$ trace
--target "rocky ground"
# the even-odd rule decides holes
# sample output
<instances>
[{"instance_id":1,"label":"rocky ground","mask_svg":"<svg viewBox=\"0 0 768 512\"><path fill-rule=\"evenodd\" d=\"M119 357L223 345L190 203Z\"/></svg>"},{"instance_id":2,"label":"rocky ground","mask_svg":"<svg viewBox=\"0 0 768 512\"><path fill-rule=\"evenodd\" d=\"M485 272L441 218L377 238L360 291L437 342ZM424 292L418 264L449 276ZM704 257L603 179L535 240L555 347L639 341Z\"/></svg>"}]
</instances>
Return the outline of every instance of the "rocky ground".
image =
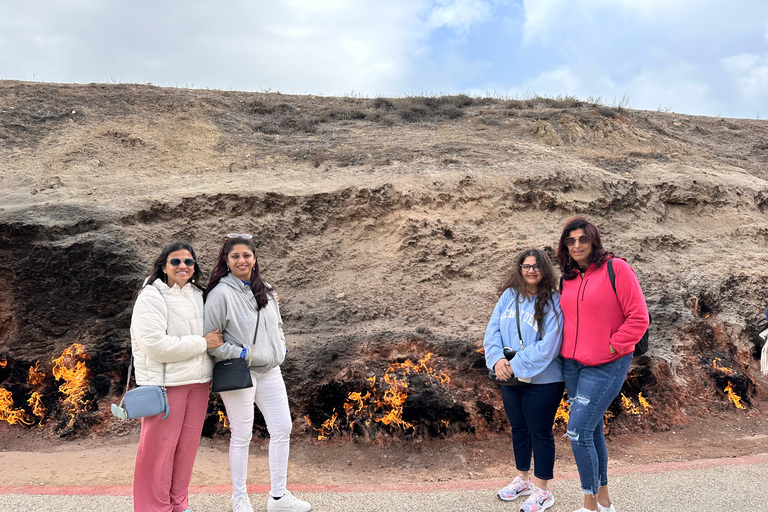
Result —
<instances>
[{"instance_id":1,"label":"rocky ground","mask_svg":"<svg viewBox=\"0 0 768 512\"><path fill-rule=\"evenodd\" d=\"M768 302L768 122L710 118L609 107L566 99L495 100L462 96L361 99L177 89L121 84L59 85L3 81L0 85L0 355L0 384L32 422L32 428L13 426L31 436L117 436L125 427L103 412L120 395L128 359L131 298L161 247L178 238L192 242L203 269L209 269L226 232L254 233L262 274L278 291L290 352L284 367L297 435L314 440L322 424L337 415L331 442L412 443L419 439L467 439L501 435L505 421L496 392L485 379L479 344L497 296L496 288L518 250L534 245L552 251L564 221L573 214L586 214L599 226L606 247L629 261L639 275L653 319L649 354L635 361L623 393L637 406L640 392L652 406L632 415L615 402L609 424L613 436L669 432L708 418L739 414L765 418L766 380L759 375L757 325ZM351 392L382 394L382 379L391 363L417 362L429 353L432 372L408 376L394 370L411 385L401 418L415 426L404 429L375 422L368 426L343 408ZM87 404L71 421L52 362L73 342L84 345L88 373ZM214 400L204 434L215 439L226 435ZM40 419L27 401L36 390L47 412ZM747 409L737 411L724 392L729 383ZM386 407L369 403L364 410L380 418ZM41 381L29 380L29 368L37 363Z\"/></svg>"}]
</instances>

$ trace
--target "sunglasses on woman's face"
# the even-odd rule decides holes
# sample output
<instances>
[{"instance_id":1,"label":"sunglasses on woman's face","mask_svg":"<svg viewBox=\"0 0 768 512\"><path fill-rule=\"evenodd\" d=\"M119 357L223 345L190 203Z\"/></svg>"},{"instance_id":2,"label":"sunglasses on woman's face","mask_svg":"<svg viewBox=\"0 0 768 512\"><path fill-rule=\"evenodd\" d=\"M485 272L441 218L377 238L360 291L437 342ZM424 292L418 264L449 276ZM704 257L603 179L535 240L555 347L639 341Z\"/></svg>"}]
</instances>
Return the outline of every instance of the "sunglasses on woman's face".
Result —
<instances>
[{"instance_id":1,"label":"sunglasses on woman's face","mask_svg":"<svg viewBox=\"0 0 768 512\"><path fill-rule=\"evenodd\" d=\"M179 266L182 262L187 266L190 267L194 266L195 262L196 261L192 258L186 258L182 260L179 258L172 258L168 261L170 265L175 267Z\"/></svg>"},{"instance_id":2,"label":"sunglasses on woman's face","mask_svg":"<svg viewBox=\"0 0 768 512\"><path fill-rule=\"evenodd\" d=\"M228 238L234 238L251 239L253 235L247 234L230 233L226 236L228 236Z\"/></svg>"},{"instance_id":3,"label":"sunglasses on woman's face","mask_svg":"<svg viewBox=\"0 0 768 512\"><path fill-rule=\"evenodd\" d=\"M568 237L564 239L565 246L569 247L574 246L577 240L576 238L572 237ZM585 245L589 243L590 241L588 236L584 235L581 236L577 238L580 245Z\"/></svg>"}]
</instances>

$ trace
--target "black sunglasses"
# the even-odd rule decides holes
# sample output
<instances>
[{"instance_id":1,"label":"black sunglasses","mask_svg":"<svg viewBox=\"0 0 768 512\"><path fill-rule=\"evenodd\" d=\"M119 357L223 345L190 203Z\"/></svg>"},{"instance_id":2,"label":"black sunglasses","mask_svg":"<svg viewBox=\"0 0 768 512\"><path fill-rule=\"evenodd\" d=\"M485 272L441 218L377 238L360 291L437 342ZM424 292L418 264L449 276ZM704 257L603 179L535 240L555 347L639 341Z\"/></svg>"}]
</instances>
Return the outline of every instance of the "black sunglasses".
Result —
<instances>
[{"instance_id":1,"label":"black sunglasses","mask_svg":"<svg viewBox=\"0 0 768 512\"><path fill-rule=\"evenodd\" d=\"M175 267L179 266L182 262L187 266L190 267L194 266L195 262L196 261L192 258L186 258L182 260L179 258L171 258L169 261L170 265Z\"/></svg>"},{"instance_id":2,"label":"black sunglasses","mask_svg":"<svg viewBox=\"0 0 768 512\"><path fill-rule=\"evenodd\" d=\"M564 239L565 246L569 247L575 245L577 239L573 237L568 237ZM590 242L589 236L583 235L578 238L579 245L585 245Z\"/></svg>"}]
</instances>

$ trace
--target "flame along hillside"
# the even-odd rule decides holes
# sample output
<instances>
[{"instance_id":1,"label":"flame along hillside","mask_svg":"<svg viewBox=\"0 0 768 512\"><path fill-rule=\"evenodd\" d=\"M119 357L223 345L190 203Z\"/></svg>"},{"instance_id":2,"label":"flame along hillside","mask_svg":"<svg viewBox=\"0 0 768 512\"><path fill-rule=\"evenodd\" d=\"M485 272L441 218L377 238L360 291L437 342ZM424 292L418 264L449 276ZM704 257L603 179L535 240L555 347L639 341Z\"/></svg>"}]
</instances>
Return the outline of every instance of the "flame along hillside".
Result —
<instances>
[{"instance_id":1,"label":"flame along hillside","mask_svg":"<svg viewBox=\"0 0 768 512\"><path fill-rule=\"evenodd\" d=\"M606 247L628 260L639 276L653 317L650 353L636 361L607 421L611 433L663 430L686 423L689 416L731 411L737 414L763 414L766 381L756 370L757 322L768 303L768 164L768 125L765 121L720 119L640 111L582 102L573 98L509 100L455 96L364 99L175 89L128 85L67 85L0 82L0 258L0 427L62 435L116 431L108 406L122 395L128 362L131 301L162 245L180 237L193 243L203 270L210 269L225 232L253 233L263 274L277 288L290 352L284 366L296 433L314 439L370 439L486 435L507 430L497 391L486 379L480 341L497 296L496 288L516 252L533 245L553 252L561 224L572 214L586 214L599 225ZM218 397L211 402L205 435L226 434L226 419Z\"/></svg>"}]
</instances>

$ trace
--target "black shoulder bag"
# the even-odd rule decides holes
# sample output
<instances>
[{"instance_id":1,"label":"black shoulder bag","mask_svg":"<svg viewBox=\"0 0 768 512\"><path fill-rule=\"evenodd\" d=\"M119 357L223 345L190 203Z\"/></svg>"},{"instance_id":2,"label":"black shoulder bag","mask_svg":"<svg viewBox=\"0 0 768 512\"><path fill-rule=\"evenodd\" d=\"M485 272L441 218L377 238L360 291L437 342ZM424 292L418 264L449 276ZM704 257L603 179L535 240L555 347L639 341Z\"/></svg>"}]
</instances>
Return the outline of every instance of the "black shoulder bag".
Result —
<instances>
[{"instance_id":1,"label":"black shoulder bag","mask_svg":"<svg viewBox=\"0 0 768 512\"><path fill-rule=\"evenodd\" d=\"M213 372L213 380L212 391L218 392L249 388L253 387L250 371L249 367L252 359L260 322L260 308L257 312L257 321L253 344L251 351L250 350L251 357L248 362L243 358L236 358L219 361L214 365Z\"/></svg>"}]
</instances>

